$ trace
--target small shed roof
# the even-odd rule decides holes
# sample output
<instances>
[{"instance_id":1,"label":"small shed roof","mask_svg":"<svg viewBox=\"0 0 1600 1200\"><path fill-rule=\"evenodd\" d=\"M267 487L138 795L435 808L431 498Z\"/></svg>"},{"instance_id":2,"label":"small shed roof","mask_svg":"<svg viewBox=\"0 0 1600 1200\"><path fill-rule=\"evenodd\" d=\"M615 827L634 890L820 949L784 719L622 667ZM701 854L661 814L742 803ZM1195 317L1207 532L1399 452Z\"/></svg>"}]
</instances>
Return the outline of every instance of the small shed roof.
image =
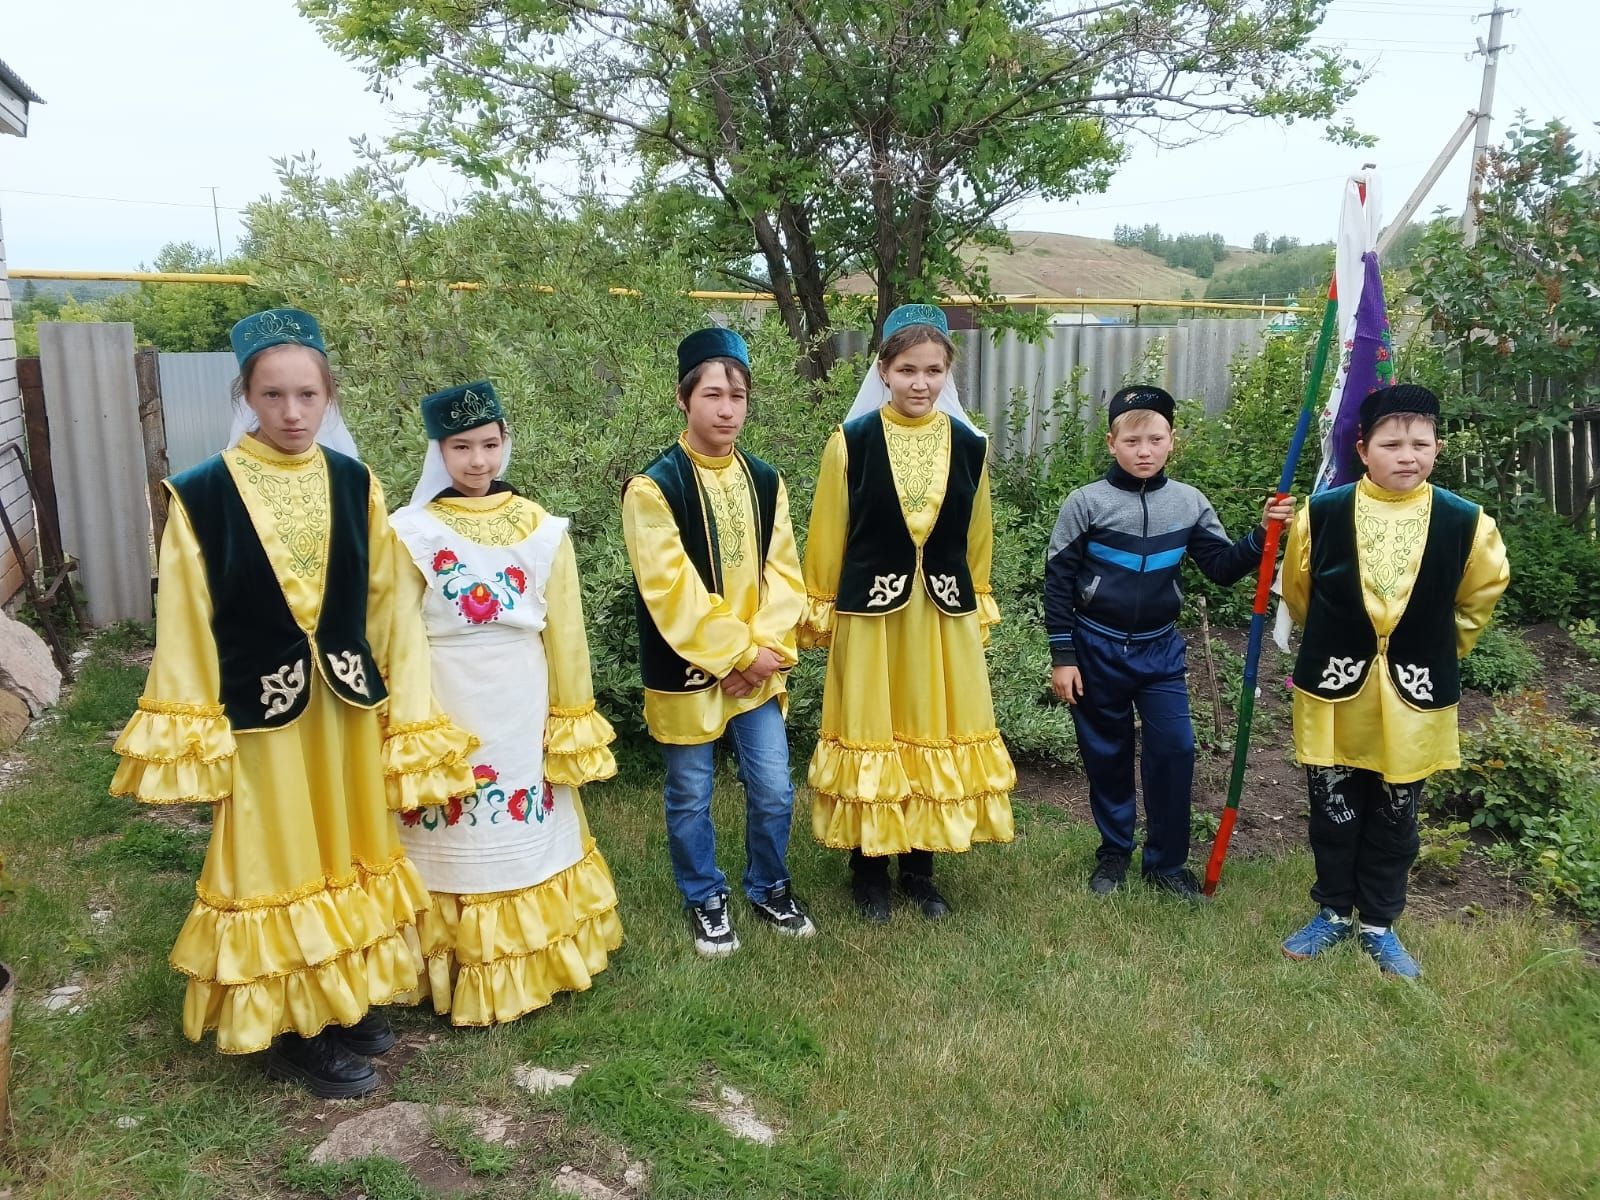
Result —
<instances>
[{"instance_id":1,"label":"small shed roof","mask_svg":"<svg viewBox=\"0 0 1600 1200\"><path fill-rule=\"evenodd\" d=\"M25 100L31 103L45 103L44 99L29 87L4 61L0 59L0 82Z\"/></svg>"}]
</instances>

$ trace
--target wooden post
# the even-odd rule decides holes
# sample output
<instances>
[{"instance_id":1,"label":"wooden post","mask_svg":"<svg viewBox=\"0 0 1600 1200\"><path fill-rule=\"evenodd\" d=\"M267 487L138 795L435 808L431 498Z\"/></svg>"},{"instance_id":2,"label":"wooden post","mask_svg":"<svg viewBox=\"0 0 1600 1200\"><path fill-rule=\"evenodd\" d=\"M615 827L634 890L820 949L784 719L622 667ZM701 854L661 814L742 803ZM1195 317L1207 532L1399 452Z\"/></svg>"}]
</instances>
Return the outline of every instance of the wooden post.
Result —
<instances>
[{"instance_id":1,"label":"wooden post","mask_svg":"<svg viewBox=\"0 0 1600 1200\"><path fill-rule=\"evenodd\" d=\"M59 513L51 463L49 426L39 357L25 357L15 360L23 407L27 453L37 493L36 527L41 567L46 575L53 574L64 562Z\"/></svg>"},{"instance_id":2,"label":"wooden post","mask_svg":"<svg viewBox=\"0 0 1600 1200\"><path fill-rule=\"evenodd\" d=\"M158 369L159 352L153 348L143 347L135 351L135 370L138 392L138 411L145 452L154 545L160 547L167 516L167 493L161 482L170 474Z\"/></svg>"},{"instance_id":3,"label":"wooden post","mask_svg":"<svg viewBox=\"0 0 1600 1200\"><path fill-rule=\"evenodd\" d=\"M1202 647L1214 724L1215 734L1220 744L1224 734L1220 693L1213 652L1207 601L1204 596L1198 596L1197 600L1202 634Z\"/></svg>"}]
</instances>

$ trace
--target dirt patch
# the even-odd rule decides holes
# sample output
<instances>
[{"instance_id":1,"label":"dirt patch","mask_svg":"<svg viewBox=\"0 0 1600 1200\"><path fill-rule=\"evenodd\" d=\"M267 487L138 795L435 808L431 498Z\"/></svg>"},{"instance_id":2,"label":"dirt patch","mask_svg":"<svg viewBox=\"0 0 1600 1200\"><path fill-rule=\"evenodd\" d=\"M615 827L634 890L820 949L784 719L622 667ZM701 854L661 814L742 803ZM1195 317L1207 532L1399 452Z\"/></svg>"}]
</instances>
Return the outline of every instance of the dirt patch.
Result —
<instances>
[{"instance_id":1,"label":"dirt patch","mask_svg":"<svg viewBox=\"0 0 1600 1200\"><path fill-rule=\"evenodd\" d=\"M1275 858L1307 847L1307 804L1304 772L1294 761L1292 738L1292 692L1286 683L1292 660L1269 643L1263 650L1241 804L1229 852L1230 858L1259 856ZM1236 667L1244 652L1247 633L1240 629L1212 629L1219 661L1222 735L1218 736L1203 669L1198 632L1190 634L1190 687L1198 747L1193 795L1197 823L1191 866L1204 863L1230 784L1240 674ZM1513 871L1495 865L1485 853L1494 838L1477 830L1457 870L1448 878L1422 871L1413 877L1410 903L1413 914L1435 920L1472 920L1486 913L1525 912L1534 909ZM1544 668L1532 689L1552 713L1594 729L1597 717L1571 709L1577 689L1600 694L1600 665L1589 659L1557 624L1546 623L1520 631ZM1079 765L1024 758L1017 762L1019 798L1057 807L1081 822L1091 822L1088 783ZM1489 695L1467 690L1460 703L1461 728L1472 729L1493 715L1495 701ZM1600 929L1583 926L1579 937L1591 950L1600 948Z\"/></svg>"}]
</instances>

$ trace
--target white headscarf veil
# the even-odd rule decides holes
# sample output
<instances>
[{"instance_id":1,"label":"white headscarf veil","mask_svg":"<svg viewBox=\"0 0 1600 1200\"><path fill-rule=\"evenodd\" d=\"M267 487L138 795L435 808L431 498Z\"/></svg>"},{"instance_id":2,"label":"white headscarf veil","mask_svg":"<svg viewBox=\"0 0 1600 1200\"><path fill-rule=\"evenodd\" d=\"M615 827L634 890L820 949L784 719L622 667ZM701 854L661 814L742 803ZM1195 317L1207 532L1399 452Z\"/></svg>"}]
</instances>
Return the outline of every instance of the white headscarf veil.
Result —
<instances>
[{"instance_id":1,"label":"white headscarf veil","mask_svg":"<svg viewBox=\"0 0 1600 1200\"><path fill-rule=\"evenodd\" d=\"M877 411L890 401L890 390L881 373L878 360L875 356L869 365L856 397L845 417L847 422L865 414ZM903 305L893 311L885 321L883 341L900 329L913 324L927 324L949 337L948 328L942 311L930 305ZM935 404L936 408L981 436L986 436L973 422L961 404L953 372L948 372Z\"/></svg>"}]
</instances>

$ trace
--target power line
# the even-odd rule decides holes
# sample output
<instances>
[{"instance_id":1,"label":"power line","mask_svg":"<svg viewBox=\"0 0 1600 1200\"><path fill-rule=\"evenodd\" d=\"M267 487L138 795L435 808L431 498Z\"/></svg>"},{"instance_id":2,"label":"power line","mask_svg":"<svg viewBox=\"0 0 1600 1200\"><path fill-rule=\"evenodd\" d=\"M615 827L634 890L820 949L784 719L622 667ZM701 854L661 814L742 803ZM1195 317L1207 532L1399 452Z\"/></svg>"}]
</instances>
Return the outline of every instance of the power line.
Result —
<instances>
[{"instance_id":1,"label":"power line","mask_svg":"<svg viewBox=\"0 0 1600 1200\"><path fill-rule=\"evenodd\" d=\"M184 208L208 210L213 208L212 204L120 197L65 193L12 188L0 188L0 194L19 195L58 199L150 206ZM242 208L220 205L219 209L231 212L244 212Z\"/></svg>"}]
</instances>

